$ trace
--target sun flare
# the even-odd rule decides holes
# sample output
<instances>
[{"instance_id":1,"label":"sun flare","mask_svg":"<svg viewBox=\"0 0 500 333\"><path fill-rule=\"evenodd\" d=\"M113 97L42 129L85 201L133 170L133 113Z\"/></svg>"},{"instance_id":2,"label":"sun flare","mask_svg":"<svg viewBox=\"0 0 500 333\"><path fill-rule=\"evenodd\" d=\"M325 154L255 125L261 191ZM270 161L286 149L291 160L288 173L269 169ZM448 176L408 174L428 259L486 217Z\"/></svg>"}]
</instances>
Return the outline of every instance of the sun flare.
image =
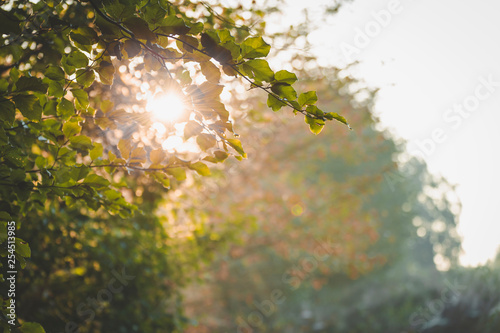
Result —
<instances>
[{"instance_id":1,"label":"sun flare","mask_svg":"<svg viewBox=\"0 0 500 333\"><path fill-rule=\"evenodd\" d=\"M169 92L165 94L159 94L154 97L147 102L146 110L151 113L155 120L162 122L168 122L172 123L179 119L186 111L186 106L184 102L182 97L176 93L172 92Z\"/></svg>"}]
</instances>

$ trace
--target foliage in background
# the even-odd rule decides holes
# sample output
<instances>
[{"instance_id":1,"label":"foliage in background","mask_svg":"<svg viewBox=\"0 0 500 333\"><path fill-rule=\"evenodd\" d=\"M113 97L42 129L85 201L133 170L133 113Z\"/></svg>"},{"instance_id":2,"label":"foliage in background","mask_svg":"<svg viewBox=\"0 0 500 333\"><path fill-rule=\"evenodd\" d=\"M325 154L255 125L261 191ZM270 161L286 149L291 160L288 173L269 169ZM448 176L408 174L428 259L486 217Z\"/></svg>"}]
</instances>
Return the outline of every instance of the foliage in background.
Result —
<instances>
[{"instance_id":1,"label":"foliage in background","mask_svg":"<svg viewBox=\"0 0 500 333\"><path fill-rule=\"evenodd\" d=\"M414 159L404 162L395 162L404 156L404 146L393 139L390 134L376 129L378 122L371 113L373 97L368 91L367 99L361 100L349 92L356 82L333 70L327 71L329 80L317 79L307 83L308 88L320 90L327 108L334 105L350 118L354 131L345 133L327 129L311 144L310 138L300 134L297 119L284 118L282 126L256 126L243 135L253 138L253 144L246 148L255 158L239 166L226 181L219 182L206 206L218 223L223 223L231 215L236 222L247 224L247 233L240 245L233 245L229 251L220 254L205 276L209 284L205 293L190 291L190 313L198 315L202 324L191 328L191 332L226 331L240 330L266 332L389 332L408 329L409 317L443 282L434 262L443 267L456 267L461 243L456 232L458 206L453 197L453 188L443 180L430 175L422 162ZM284 302L269 304L276 292L283 295ZM254 117L263 117L257 108L248 121L256 124ZM291 130L294 134L293 141L286 137Z\"/></svg>"}]
</instances>

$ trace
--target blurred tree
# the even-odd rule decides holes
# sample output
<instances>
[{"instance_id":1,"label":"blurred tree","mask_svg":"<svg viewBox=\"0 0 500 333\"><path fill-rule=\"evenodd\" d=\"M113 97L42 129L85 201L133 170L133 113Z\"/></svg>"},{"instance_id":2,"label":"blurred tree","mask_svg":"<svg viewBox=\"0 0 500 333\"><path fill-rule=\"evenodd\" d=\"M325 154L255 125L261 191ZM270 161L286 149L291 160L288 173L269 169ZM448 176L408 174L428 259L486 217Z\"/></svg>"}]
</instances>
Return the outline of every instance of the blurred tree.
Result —
<instances>
[{"instance_id":1,"label":"blurred tree","mask_svg":"<svg viewBox=\"0 0 500 333\"><path fill-rule=\"evenodd\" d=\"M404 163L404 145L392 138L388 132L377 130L378 120L371 114L374 93L367 90L353 92L357 82L332 69L326 70L328 79L315 78L306 84L308 89L318 89L327 108L335 106L348 116L355 131L346 133L325 129L319 138L300 135L300 122L284 117L280 126L253 126L244 136L253 138L247 149L255 158L239 166L226 180L219 183L205 206L217 224L222 224L231 215L231 223L248 226L246 236L240 245L233 245L228 252L222 252L205 276L210 283L206 293L193 293L191 313L200 315L203 325L191 328L192 332L224 331L295 332L319 331L330 332L395 332L409 327L409 316L424 299L444 285L435 263L444 268L456 265L460 248L460 241L456 231L458 204L453 197L453 188L443 180L429 174L424 163L414 158ZM254 124L264 116L256 109L247 120ZM208 316L207 309L214 310Z\"/></svg>"}]
</instances>

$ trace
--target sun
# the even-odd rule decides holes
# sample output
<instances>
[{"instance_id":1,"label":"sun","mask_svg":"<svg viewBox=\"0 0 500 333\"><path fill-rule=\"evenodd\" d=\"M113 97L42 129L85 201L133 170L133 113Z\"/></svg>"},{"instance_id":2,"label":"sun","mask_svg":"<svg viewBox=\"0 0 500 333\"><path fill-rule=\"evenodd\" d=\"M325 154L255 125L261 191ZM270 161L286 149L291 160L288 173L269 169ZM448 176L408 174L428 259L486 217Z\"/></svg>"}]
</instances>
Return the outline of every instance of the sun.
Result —
<instances>
[{"instance_id":1,"label":"sun","mask_svg":"<svg viewBox=\"0 0 500 333\"><path fill-rule=\"evenodd\" d=\"M158 94L148 101L146 106L146 110L151 113L154 119L161 122L173 123L174 122L183 116L186 111L186 106L183 100L183 96L181 96L177 93L172 92L168 92L163 94Z\"/></svg>"}]
</instances>

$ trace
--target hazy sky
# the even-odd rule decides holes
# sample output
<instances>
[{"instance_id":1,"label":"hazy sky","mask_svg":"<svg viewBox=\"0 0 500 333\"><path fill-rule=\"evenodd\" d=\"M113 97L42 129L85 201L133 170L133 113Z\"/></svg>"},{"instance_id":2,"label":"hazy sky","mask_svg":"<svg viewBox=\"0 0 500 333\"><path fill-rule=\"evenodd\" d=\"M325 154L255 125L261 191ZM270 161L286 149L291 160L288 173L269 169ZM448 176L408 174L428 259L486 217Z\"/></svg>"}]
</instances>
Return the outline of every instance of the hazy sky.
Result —
<instances>
[{"instance_id":1,"label":"hazy sky","mask_svg":"<svg viewBox=\"0 0 500 333\"><path fill-rule=\"evenodd\" d=\"M497 146L500 142L500 2L492 0L475 1L427 0L354 0L307 38L313 45L312 53L320 57L322 64L342 65L353 60L361 61L355 72L356 77L364 79L370 86L381 88L376 105L376 114L381 118L382 124L396 135L408 141L408 151L424 157L433 173L440 174L457 187L462 206L459 230L464 240L463 245L465 252L461 259L463 264L472 265L483 263L494 256L500 244L499 210L500 206L500 160ZM289 0L297 6L289 6L290 18L301 16L298 7L308 6L310 18L323 10L321 5L330 2L325 0L303 1Z\"/></svg>"}]
</instances>

